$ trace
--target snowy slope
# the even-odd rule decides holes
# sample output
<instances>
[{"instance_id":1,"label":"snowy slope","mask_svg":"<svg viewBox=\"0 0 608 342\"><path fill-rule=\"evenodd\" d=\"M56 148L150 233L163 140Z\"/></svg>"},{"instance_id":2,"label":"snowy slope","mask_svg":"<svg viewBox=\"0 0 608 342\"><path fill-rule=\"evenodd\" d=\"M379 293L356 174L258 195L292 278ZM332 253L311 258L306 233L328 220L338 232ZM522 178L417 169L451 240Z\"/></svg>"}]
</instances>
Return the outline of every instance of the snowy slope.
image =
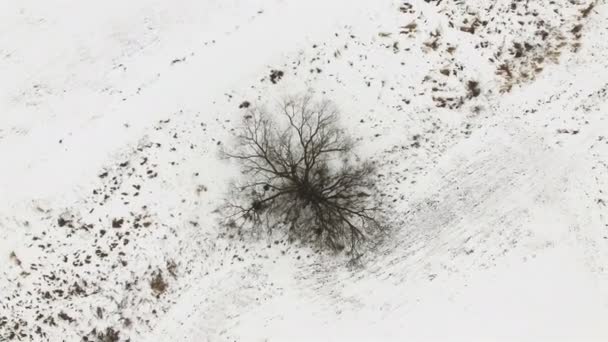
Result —
<instances>
[{"instance_id":1,"label":"snowy slope","mask_svg":"<svg viewBox=\"0 0 608 342\"><path fill-rule=\"evenodd\" d=\"M0 62L1 80L0 154L4 163L0 171L0 295L0 340L97 341L225 341L560 340L608 340L608 222L605 190L608 185L608 38L608 6L602 1L332 1L261 0L257 1L109 1L93 4L65 0L54 3L28 1L2 5ZM217 159L217 147L230 142L230 133L240 119L242 102L273 103L283 95L309 90L334 100L343 110L343 123L360 142L360 152L381 164L383 196L391 213L392 233L356 267L311 246L290 245L279 235L260 242L226 238L216 223L216 211L230 178L237 175L235 165ZM275 83L268 78L273 69L285 74Z\"/></svg>"}]
</instances>

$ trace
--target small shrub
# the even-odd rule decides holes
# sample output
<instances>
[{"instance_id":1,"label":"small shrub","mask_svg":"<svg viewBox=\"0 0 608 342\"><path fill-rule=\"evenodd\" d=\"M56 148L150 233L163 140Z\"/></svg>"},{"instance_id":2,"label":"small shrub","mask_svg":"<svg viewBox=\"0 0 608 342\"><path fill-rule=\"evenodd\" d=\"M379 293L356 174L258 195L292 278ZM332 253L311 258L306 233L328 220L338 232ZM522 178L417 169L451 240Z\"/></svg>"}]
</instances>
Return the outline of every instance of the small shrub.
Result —
<instances>
[{"instance_id":1,"label":"small shrub","mask_svg":"<svg viewBox=\"0 0 608 342\"><path fill-rule=\"evenodd\" d=\"M153 292L156 297L159 297L167 290L168 286L163 277L162 272L161 270L157 270L157 271L153 273L153 277L150 281L150 286Z\"/></svg>"},{"instance_id":2,"label":"small shrub","mask_svg":"<svg viewBox=\"0 0 608 342\"><path fill-rule=\"evenodd\" d=\"M467 99L471 99L480 95L481 94L481 90L479 87L479 82L473 80L469 80L466 85L467 91Z\"/></svg>"},{"instance_id":3,"label":"small shrub","mask_svg":"<svg viewBox=\"0 0 608 342\"><path fill-rule=\"evenodd\" d=\"M284 76L284 72L281 70L271 70L270 77L271 83L276 84Z\"/></svg>"}]
</instances>

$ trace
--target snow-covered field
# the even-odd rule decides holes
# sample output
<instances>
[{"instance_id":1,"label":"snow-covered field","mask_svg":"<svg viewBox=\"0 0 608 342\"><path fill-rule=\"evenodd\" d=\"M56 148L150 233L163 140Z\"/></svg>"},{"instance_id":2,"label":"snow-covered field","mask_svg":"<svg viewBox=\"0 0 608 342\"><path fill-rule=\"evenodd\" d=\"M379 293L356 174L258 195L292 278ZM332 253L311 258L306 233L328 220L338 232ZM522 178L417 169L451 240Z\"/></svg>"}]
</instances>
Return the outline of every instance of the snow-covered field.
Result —
<instances>
[{"instance_id":1,"label":"snow-covered field","mask_svg":"<svg viewBox=\"0 0 608 342\"><path fill-rule=\"evenodd\" d=\"M608 5L605 0L370 1L356 0L135 0L127 1L25 0L0 3L0 341L608 341ZM240 103L269 104L311 89L320 97L330 98L341 108L343 124L359 142L359 152L381 164L379 182L390 216L391 235L353 267L346 257L288 242L280 236L254 241L224 238L216 210L238 168L217 156L219 147L231 142L231 133L245 113Z\"/></svg>"}]
</instances>

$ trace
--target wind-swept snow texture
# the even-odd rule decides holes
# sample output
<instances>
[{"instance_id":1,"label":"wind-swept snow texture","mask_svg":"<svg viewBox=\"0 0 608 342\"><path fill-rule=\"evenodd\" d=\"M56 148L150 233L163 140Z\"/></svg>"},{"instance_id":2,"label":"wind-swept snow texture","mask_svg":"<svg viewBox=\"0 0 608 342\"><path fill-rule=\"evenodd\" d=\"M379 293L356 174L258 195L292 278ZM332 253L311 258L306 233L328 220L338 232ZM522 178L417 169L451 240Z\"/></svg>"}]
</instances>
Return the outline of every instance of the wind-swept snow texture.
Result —
<instances>
[{"instance_id":1,"label":"wind-swept snow texture","mask_svg":"<svg viewBox=\"0 0 608 342\"><path fill-rule=\"evenodd\" d=\"M0 341L608 341L608 6L604 0L373 1L353 0L132 0L128 1L25 0L0 2ZM285 95L310 90L339 104L344 125L359 143L359 154L373 158L380 166L379 182L391 221L390 235L352 267L346 257L331 255L314 246L291 244L279 235L266 239L228 237L217 224L218 208L231 178L238 175L237 166L218 157L218 147L229 142L247 104L273 104Z\"/></svg>"}]
</instances>

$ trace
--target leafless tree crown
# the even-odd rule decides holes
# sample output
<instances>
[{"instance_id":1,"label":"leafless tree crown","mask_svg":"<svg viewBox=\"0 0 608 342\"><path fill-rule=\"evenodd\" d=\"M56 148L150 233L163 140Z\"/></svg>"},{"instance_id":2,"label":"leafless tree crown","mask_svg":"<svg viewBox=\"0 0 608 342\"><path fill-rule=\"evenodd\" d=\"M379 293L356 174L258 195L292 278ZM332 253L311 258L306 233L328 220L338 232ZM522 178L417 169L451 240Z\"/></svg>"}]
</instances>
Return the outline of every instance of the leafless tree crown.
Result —
<instances>
[{"instance_id":1,"label":"leafless tree crown","mask_svg":"<svg viewBox=\"0 0 608 342\"><path fill-rule=\"evenodd\" d=\"M235 183L234 192L227 202L229 224L240 228L247 226L254 229L262 227L284 229L290 238L305 241L321 241L334 250L348 249L354 253L364 239L380 227L376 215L378 211L373 199L375 169L372 163L354 160L353 143L338 124L338 111L330 101L315 102L309 95L285 99L277 109L278 113L272 115L259 108L249 108L237 137L237 143L232 150L223 152L226 157L239 161L242 168L242 181Z\"/></svg>"}]
</instances>

